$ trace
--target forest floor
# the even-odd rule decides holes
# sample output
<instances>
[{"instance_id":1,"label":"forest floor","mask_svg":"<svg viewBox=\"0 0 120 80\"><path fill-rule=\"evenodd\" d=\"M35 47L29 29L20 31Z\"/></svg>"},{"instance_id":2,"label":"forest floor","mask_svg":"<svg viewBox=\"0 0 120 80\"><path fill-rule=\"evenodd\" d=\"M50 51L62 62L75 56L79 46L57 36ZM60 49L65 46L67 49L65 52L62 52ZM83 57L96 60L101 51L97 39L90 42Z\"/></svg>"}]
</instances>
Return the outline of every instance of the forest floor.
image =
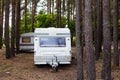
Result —
<instances>
[{"instance_id":1,"label":"forest floor","mask_svg":"<svg viewBox=\"0 0 120 80\"><path fill-rule=\"evenodd\" d=\"M53 72L50 66L48 65L38 66L40 67L35 66L33 62L33 53L22 53L15 55L17 56L11 59L5 59L5 49L1 49L0 52L0 80L77 80L77 67L75 54L76 52L76 48L72 48L73 56L72 64L70 65L60 65L59 68L58 72ZM96 61L96 80L102 80L101 78L102 62L102 57L100 60ZM114 79L112 80L120 80L120 68L118 68L112 67L112 76ZM86 79L86 69L85 60L84 62L84 73Z\"/></svg>"}]
</instances>

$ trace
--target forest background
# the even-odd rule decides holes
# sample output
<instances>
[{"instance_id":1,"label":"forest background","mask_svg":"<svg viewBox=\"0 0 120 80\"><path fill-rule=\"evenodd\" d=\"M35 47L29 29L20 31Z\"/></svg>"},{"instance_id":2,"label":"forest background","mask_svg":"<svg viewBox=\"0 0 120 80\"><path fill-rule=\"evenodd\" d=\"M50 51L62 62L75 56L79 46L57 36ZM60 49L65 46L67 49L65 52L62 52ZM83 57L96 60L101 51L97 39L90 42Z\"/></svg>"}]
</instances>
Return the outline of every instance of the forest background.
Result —
<instances>
[{"instance_id":1,"label":"forest background","mask_svg":"<svg viewBox=\"0 0 120 80\"><path fill-rule=\"evenodd\" d=\"M62 28L66 27L70 28L71 32L71 34L72 46L76 46L76 50L78 71L77 79L83 80L83 56L84 48L85 46L85 50L86 58L85 56L87 67L87 76L88 80L95 80L95 60L99 60L101 56L102 58L103 56L103 61L102 78L106 80L111 80L111 51L112 47L114 48L113 52L114 58L113 56L114 66L120 67L119 66L119 49L118 42L120 38L120 17L119 13L120 11L119 4L120 6L120 1L118 0L45 0L39 3L40 0L0 0L0 49L4 48L3 47L3 44L5 44L6 58L7 59L14 57L15 57L15 55L19 53L19 44L20 34L30 32L34 32L35 27L36 28L44 28L51 27ZM10 12L12 13L11 24L12 25L8 25L10 24L9 19L10 21ZM41 8L37 13L37 7L41 7ZM4 28L4 34L3 32L3 27ZM95 52L95 57L94 55Z\"/></svg>"}]
</instances>

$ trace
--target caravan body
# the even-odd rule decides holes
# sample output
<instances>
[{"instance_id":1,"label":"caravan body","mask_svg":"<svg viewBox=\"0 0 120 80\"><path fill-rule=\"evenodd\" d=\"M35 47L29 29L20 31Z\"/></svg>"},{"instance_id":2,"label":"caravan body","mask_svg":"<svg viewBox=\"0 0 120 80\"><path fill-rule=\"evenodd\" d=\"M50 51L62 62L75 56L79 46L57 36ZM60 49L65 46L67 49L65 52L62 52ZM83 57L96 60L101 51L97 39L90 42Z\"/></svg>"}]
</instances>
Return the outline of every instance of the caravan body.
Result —
<instances>
[{"instance_id":1,"label":"caravan body","mask_svg":"<svg viewBox=\"0 0 120 80\"><path fill-rule=\"evenodd\" d=\"M71 62L71 45L70 30L67 28L37 28L35 29L34 38L34 64L51 64L49 65L58 64L56 65L61 64L70 64Z\"/></svg>"},{"instance_id":2,"label":"caravan body","mask_svg":"<svg viewBox=\"0 0 120 80\"><path fill-rule=\"evenodd\" d=\"M34 33L32 32L27 33L21 34L20 39L20 51L33 50L34 50Z\"/></svg>"}]
</instances>

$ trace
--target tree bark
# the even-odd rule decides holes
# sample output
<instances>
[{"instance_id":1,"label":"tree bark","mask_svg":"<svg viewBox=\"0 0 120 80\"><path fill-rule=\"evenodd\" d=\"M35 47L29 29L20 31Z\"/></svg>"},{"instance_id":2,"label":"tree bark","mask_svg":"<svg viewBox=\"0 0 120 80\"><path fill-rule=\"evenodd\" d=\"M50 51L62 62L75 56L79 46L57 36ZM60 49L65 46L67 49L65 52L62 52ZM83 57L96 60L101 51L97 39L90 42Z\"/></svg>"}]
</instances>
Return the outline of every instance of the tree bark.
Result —
<instances>
[{"instance_id":1,"label":"tree bark","mask_svg":"<svg viewBox=\"0 0 120 80\"><path fill-rule=\"evenodd\" d=\"M61 26L61 0L57 0L57 27L60 28Z\"/></svg>"},{"instance_id":2,"label":"tree bark","mask_svg":"<svg viewBox=\"0 0 120 80\"><path fill-rule=\"evenodd\" d=\"M65 14L65 6L66 0L63 0L62 11L62 16L66 15Z\"/></svg>"},{"instance_id":3,"label":"tree bark","mask_svg":"<svg viewBox=\"0 0 120 80\"><path fill-rule=\"evenodd\" d=\"M87 80L96 80L96 76L95 65L94 52L93 45L92 41L93 43L92 37L93 39L92 34L92 0L85 0L85 25L84 23L85 27L85 47L86 57L87 71Z\"/></svg>"},{"instance_id":4,"label":"tree bark","mask_svg":"<svg viewBox=\"0 0 120 80\"><path fill-rule=\"evenodd\" d=\"M4 37L5 35L5 39L6 53L6 59L12 58L11 57L11 55L9 41L9 2L10 4L9 0L5 0L5 32Z\"/></svg>"},{"instance_id":5,"label":"tree bark","mask_svg":"<svg viewBox=\"0 0 120 80\"><path fill-rule=\"evenodd\" d=\"M97 0L97 22L96 35L96 48L95 49L96 59L97 61L100 57L100 52L102 51L101 47L102 43L102 10L101 12L102 8L101 3L102 5L101 0Z\"/></svg>"},{"instance_id":6,"label":"tree bark","mask_svg":"<svg viewBox=\"0 0 120 80\"><path fill-rule=\"evenodd\" d=\"M0 0L0 50L2 47L2 26L3 28L2 23L2 0Z\"/></svg>"},{"instance_id":7,"label":"tree bark","mask_svg":"<svg viewBox=\"0 0 120 80\"><path fill-rule=\"evenodd\" d=\"M51 26L54 27L54 0L52 0L51 4L52 2L52 7L51 16L52 14Z\"/></svg>"},{"instance_id":8,"label":"tree bark","mask_svg":"<svg viewBox=\"0 0 120 80\"><path fill-rule=\"evenodd\" d=\"M12 0L12 18L11 22L12 20L12 25L11 38L11 52L12 56L15 56L15 10L16 0Z\"/></svg>"},{"instance_id":9,"label":"tree bark","mask_svg":"<svg viewBox=\"0 0 120 80\"><path fill-rule=\"evenodd\" d=\"M0 3L0 49L2 49L2 48L3 40L2 42L3 34L3 13L4 9L3 8L4 4L4 0L1 0Z\"/></svg>"},{"instance_id":10,"label":"tree bark","mask_svg":"<svg viewBox=\"0 0 120 80\"><path fill-rule=\"evenodd\" d=\"M68 0L67 3L67 24L69 28L70 25L70 0Z\"/></svg>"},{"instance_id":11,"label":"tree bark","mask_svg":"<svg viewBox=\"0 0 120 80\"><path fill-rule=\"evenodd\" d=\"M20 6L21 0L17 0L16 7L16 52L18 55L19 51L19 45L20 33Z\"/></svg>"},{"instance_id":12,"label":"tree bark","mask_svg":"<svg viewBox=\"0 0 120 80\"><path fill-rule=\"evenodd\" d=\"M107 80L111 80L111 43L110 28L110 0L103 0L103 55L104 53L103 62L102 77L102 79Z\"/></svg>"},{"instance_id":13,"label":"tree bark","mask_svg":"<svg viewBox=\"0 0 120 80\"><path fill-rule=\"evenodd\" d=\"M47 0L47 14L51 14L51 0ZM33 1L34 1L35 0L33 0Z\"/></svg>"},{"instance_id":14,"label":"tree bark","mask_svg":"<svg viewBox=\"0 0 120 80\"><path fill-rule=\"evenodd\" d=\"M34 32L34 31L35 26L34 28L35 19L36 11L37 3L40 1L38 0L32 0L32 32Z\"/></svg>"},{"instance_id":15,"label":"tree bark","mask_svg":"<svg viewBox=\"0 0 120 80\"><path fill-rule=\"evenodd\" d=\"M97 56L98 49L97 45L98 47L97 42L97 1L96 0L92 1L95 3L93 3L94 5L93 10L94 18L94 22L93 20L94 24L94 37L95 45L95 49L96 61L98 59Z\"/></svg>"},{"instance_id":16,"label":"tree bark","mask_svg":"<svg viewBox=\"0 0 120 80\"><path fill-rule=\"evenodd\" d=\"M83 58L81 45L80 36L80 1L78 0L76 0L76 47L77 61L77 80L83 80Z\"/></svg>"},{"instance_id":17,"label":"tree bark","mask_svg":"<svg viewBox=\"0 0 120 80\"><path fill-rule=\"evenodd\" d=\"M113 0L114 2L114 11L113 18L114 22L113 20L114 23L113 28L113 38L114 52L114 64L115 66L119 66L119 58L118 45L118 16L119 18L118 13L119 13L118 4L118 0Z\"/></svg>"},{"instance_id":18,"label":"tree bark","mask_svg":"<svg viewBox=\"0 0 120 80\"><path fill-rule=\"evenodd\" d=\"M25 16L24 14L25 18L25 24L24 25L25 29L25 33L26 33L28 28L27 27L27 0L25 0L25 10L24 8L25 12Z\"/></svg>"}]
</instances>

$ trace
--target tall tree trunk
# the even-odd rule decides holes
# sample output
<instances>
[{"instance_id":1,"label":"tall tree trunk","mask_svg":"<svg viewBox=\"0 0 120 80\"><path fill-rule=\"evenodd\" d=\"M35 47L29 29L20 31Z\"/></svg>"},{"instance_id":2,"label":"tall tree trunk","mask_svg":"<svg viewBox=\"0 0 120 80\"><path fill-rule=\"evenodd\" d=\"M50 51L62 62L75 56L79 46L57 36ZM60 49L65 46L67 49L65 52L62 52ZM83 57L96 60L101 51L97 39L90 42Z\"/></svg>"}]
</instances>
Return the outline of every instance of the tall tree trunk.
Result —
<instances>
[{"instance_id":1,"label":"tall tree trunk","mask_svg":"<svg viewBox=\"0 0 120 80\"><path fill-rule=\"evenodd\" d=\"M0 3L0 50L2 47L3 42L2 44L3 40L2 42L3 33L3 15L4 7L3 9L4 4L4 0L1 0Z\"/></svg>"},{"instance_id":2,"label":"tall tree trunk","mask_svg":"<svg viewBox=\"0 0 120 80\"><path fill-rule=\"evenodd\" d=\"M51 0L47 0L47 14L51 14Z\"/></svg>"},{"instance_id":3,"label":"tall tree trunk","mask_svg":"<svg viewBox=\"0 0 120 80\"><path fill-rule=\"evenodd\" d=\"M71 3L71 12L70 17L71 15L71 20L74 20L74 16L75 6L75 0L71 0L70 5ZM80 0L80 5L81 3L81 1L83 0ZM80 6L80 11L81 9L81 4ZM80 17L81 19L81 14ZM82 12L82 11L81 10L81 12Z\"/></svg>"},{"instance_id":4,"label":"tall tree trunk","mask_svg":"<svg viewBox=\"0 0 120 80\"><path fill-rule=\"evenodd\" d=\"M66 15L65 14L65 4L66 0L63 0L62 7L62 16Z\"/></svg>"},{"instance_id":5,"label":"tall tree trunk","mask_svg":"<svg viewBox=\"0 0 120 80\"><path fill-rule=\"evenodd\" d=\"M32 0L32 32L34 32L34 25L36 12L37 2L38 4L39 0Z\"/></svg>"},{"instance_id":6,"label":"tall tree trunk","mask_svg":"<svg viewBox=\"0 0 120 80\"><path fill-rule=\"evenodd\" d=\"M57 0L57 27L59 27L60 29L61 25L61 0Z\"/></svg>"},{"instance_id":7,"label":"tall tree trunk","mask_svg":"<svg viewBox=\"0 0 120 80\"><path fill-rule=\"evenodd\" d=\"M2 26L3 28L2 23L2 0L0 0L0 50L2 47Z\"/></svg>"},{"instance_id":8,"label":"tall tree trunk","mask_svg":"<svg viewBox=\"0 0 120 80\"><path fill-rule=\"evenodd\" d=\"M5 35L4 33L5 37L5 41L6 51L6 59L12 58L11 57L10 49L9 40L9 2L10 4L9 0L5 0Z\"/></svg>"},{"instance_id":9,"label":"tall tree trunk","mask_svg":"<svg viewBox=\"0 0 120 80\"><path fill-rule=\"evenodd\" d=\"M54 0L52 0L52 10L51 14L52 14L51 26L54 27Z\"/></svg>"},{"instance_id":10,"label":"tall tree trunk","mask_svg":"<svg viewBox=\"0 0 120 80\"><path fill-rule=\"evenodd\" d=\"M96 35L96 49L95 47L96 60L98 60L100 56L100 52L103 50L101 50L102 38L102 17L101 6L102 8L101 3L102 5L101 0L97 0L97 22Z\"/></svg>"},{"instance_id":11,"label":"tall tree trunk","mask_svg":"<svg viewBox=\"0 0 120 80\"><path fill-rule=\"evenodd\" d=\"M17 0L16 7L16 52L18 55L19 51L19 45L20 33L20 6L21 0Z\"/></svg>"},{"instance_id":12,"label":"tall tree trunk","mask_svg":"<svg viewBox=\"0 0 120 80\"><path fill-rule=\"evenodd\" d=\"M25 0L25 25L24 23L25 30L25 34L27 31L27 0Z\"/></svg>"},{"instance_id":13,"label":"tall tree trunk","mask_svg":"<svg viewBox=\"0 0 120 80\"><path fill-rule=\"evenodd\" d=\"M103 24L102 26L103 22L103 8L102 10L103 6L103 0L100 0L100 17L99 15L100 19L100 23L99 21L100 29L99 31L101 32L99 33L100 37L99 44L100 44L99 48L99 52L102 52L103 39Z\"/></svg>"},{"instance_id":14,"label":"tall tree trunk","mask_svg":"<svg viewBox=\"0 0 120 80\"><path fill-rule=\"evenodd\" d=\"M11 38L11 52L12 56L15 56L15 10L16 0L12 0L12 18L11 22L12 20L12 25Z\"/></svg>"},{"instance_id":15,"label":"tall tree trunk","mask_svg":"<svg viewBox=\"0 0 120 80\"><path fill-rule=\"evenodd\" d=\"M98 50L97 46L98 48L97 42L97 38L96 40L97 36L97 1L95 0L93 0L93 5L94 5L93 9L94 17L94 22L93 20L94 24L94 35L95 47L95 51L96 57L97 55ZM97 61L97 57L96 58Z\"/></svg>"},{"instance_id":16,"label":"tall tree trunk","mask_svg":"<svg viewBox=\"0 0 120 80\"><path fill-rule=\"evenodd\" d=\"M81 4L82 8L82 21L83 25L82 30L82 44L81 42L82 46L82 54L84 50L85 40L85 32L84 34L85 26L85 2L86 1L82 0L82 6Z\"/></svg>"},{"instance_id":17,"label":"tall tree trunk","mask_svg":"<svg viewBox=\"0 0 120 80\"><path fill-rule=\"evenodd\" d=\"M77 80L83 80L83 59L82 53L81 49L82 51L81 47L80 34L80 1L78 0L76 0L76 50L77 54L76 52L77 56Z\"/></svg>"},{"instance_id":18,"label":"tall tree trunk","mask_svg":"<svg viewBox=\"0 0 120 80\"><path fill-rule=\"evenodd\" d=\"M69 28L70 25L70 0L68 0L67 3L67 22Z\"/></svg>"},{"instance_id":19,"label":"tall tree trunk","mask_svg":"<svg viewBox=\"0 0 120 80\"><path fill-rule=\"evenodd\" d=\"M102 77L102 79L107 80L111 80L111 44L110 29L110 0L103 0L103 55L104 53L103 62Z\"/></svg>"},{"instance_id":20,"label":"tall tree trunk","mask_svg":"<svg viewBox=\"0 0 120 80\"><path fill-rule=\"evenodd\" d=\"M86 57L87 71L87 80L95 80L96 78L95 64L94 53L93 45L92 41L93 43L92 37L93 39L92 34L92 0L85 0L85 25L84 23L85 27L85 47Z\"/></svg>"},{"instance_id":21,"label":"tall tree trunk","mask_svg":"<svg viewBox=\"0 0 120 80\"><path fill-rule=\"evenodd\" d=\"M114 15L113 13L114 19L113 17L114 21L113 32L113 37L114 51L114 64L115 66L119 66L119 58L118 45L118 16L119 18L118 13L118 9L119 11L118 6L118 0L113 0L114 2Z\"/></svg>"}]
</instances>

